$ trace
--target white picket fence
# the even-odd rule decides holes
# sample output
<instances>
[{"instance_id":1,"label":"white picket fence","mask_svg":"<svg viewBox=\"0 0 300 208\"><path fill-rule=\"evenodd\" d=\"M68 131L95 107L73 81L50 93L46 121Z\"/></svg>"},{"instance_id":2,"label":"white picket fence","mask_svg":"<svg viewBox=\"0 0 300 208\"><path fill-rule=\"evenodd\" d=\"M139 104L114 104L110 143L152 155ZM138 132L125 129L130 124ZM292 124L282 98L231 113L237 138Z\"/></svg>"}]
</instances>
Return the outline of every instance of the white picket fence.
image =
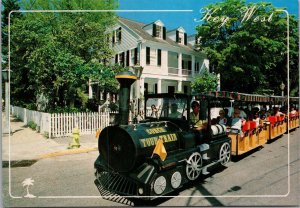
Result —
<instances>
[{"instance_id":1,"label":"white picket fence","mask_svg":"<svg viewBox=\"0 0 300 208\"><path fill-rule=\"evenodd\" d=\"M32 121L37 124L40 132L44 134L48 134L49 138L56 137L70 136L74 128L78 128L81 135L91 134L95 134L98 129L102 129L110 125L110 114L115 112L107 112L101 113L95 112L73 113L58 113L52 114L29 110L28 109L14 106L11 106L11 114L24 122L24 124L28 124L31 120Z\"/></svg>"},{"instance_id":2,"label":"white picket fence","mask_svg":"<svg viewBox=\"0 0 300 208\"><path fill-rule=\"evenodd\" d=\"M96 113L90 112L92 113L67 113L55 114L51 114L51 127L50 131L52 136L54 137L58 137L67 135L71 135L74 128L78 128L80 132L80 134L95 134L96 132L99 128L101 129L109 125L110 114L108 112L100 113Z\"/></svg>"}]
</instances>

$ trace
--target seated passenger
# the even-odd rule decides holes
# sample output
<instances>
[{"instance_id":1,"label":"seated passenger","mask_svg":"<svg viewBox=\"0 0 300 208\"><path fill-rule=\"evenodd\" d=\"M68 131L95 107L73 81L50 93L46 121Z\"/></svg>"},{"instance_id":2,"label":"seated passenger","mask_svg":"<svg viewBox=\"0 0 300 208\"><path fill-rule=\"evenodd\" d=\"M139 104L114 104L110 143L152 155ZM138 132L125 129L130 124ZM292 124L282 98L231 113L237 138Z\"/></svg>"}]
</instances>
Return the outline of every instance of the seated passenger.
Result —
<instances>
[{"instance_id":1,"label":"seated passenger","mask_svg":"<svg viewBox=\"0 0 300 208\"><path fill-rule=\"evenodd\" d=\"M222 108L219 112L219 117L218 124L223 125L227 125L227 118L225 116L225 112Z\"/></svg>"},{"instance_id":2,"label":"seated passenger","mask_svg":"<svg viewBox=\"0 0 300 208\"><path fill-rule=\"evenodd\" d=\"M246 111L240 110L238 106L234 106L234 111L237 110L241 113L240 114L239 117L245 119L247 119L247 114L244 112ZM231 116L234 117L234 115Z\"/></svg>"},{"instance_id":3,"label":"seated passenger","mask_svg":"<svg viewBox=\"0 0 300 208\"><path fill-rule=\"evenodd\" d=\"M274 110L274 116L285 116L285 114L281 112L280 112L278 107L275 107Z\"/></svg>"},{"instance_id":4,"label":"seated passenger","mask_svg":"<svg viewBox=\"0 0 300 208\"><path fill-rule=\"evenodd\" d=\"M158 111L155 105L153 105L155 104L151 105L151 111L152 109L150 117L154 118L158 118Z\"/></svg>"},{"instance_id":5,"label":"seated passenger","mask_svg":"<svg viewBox=\"0 0 300 208\"><path fill-rule=\"evenodd\" d=\"M171 104L171 113L169 115L170 118L181 118L182 117L180 112L177 111L178 107L176 103L172 103L174 104Z\"/></svg>"},{"instance_id":6,"label":"seated passenger","mask_svg":"<svg viewBox=\"0 0 300 208\"><path fill-rule=\"evenodd\" d=\"M291 108L290 113L292 117L296 116L297 111L295 110L293 106L290 108L290 110Z\"/></svg>"},{"instance_id":7,"label":"seated passenger","mask_svg":"<svg viewBox=\"0 0 300 208\"><path fill-rule=\"evenodd\" d=\"M231 122L231 129L238 130L240 132L241 132L242 124L242 119L240 117L240 110L235 108L233 114L233 116Z\"/></svg>"},{"instance_id":8,"label":"seated passenger","mask_svg":"<svg viewBox=\"0 0 300 208\"><path fill-rule=\"evenodd\" d=\"M261 123L260 122L260 118L258 114L258 112L256 112L253 116L252 120L256 122L256 128L258 128L259 127Z\"/></svg>"},{"instance_id":9,"label":"seated passenger","mask_svg":"<svg viewBox=\"0 0 300 208\"><path fill-rule=\"evenodd\" d=\"M199 114L200 110L200 105L197 101L193 101L191 105L192 111L190 114L190 119L192 123L194 128L197 130L199 130L206 129L207 125L207 120L200 120L200 112Z\"/></svg>"}]
</instances>

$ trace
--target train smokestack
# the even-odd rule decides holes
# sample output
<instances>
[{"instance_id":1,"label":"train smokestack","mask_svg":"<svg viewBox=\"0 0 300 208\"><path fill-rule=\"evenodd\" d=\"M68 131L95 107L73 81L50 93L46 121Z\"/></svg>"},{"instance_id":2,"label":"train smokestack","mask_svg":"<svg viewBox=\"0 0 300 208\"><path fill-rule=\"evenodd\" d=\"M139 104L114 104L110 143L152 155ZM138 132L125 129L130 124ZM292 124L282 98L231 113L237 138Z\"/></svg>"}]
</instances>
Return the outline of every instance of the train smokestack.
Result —
<instances>
[{"instance_id":1,"label":"train smokestack","mask_svg":"<svg viewBox=\"0 0 300 208\"><path fill-rule=\"evenodd\" d=\"M118 124L122 125L126 125L128 124L129 114L129 110L130 88L133 83L137 80L137 78L134 73L133 73L130 71L124 71L126 72L121 72L117 74L115 78L117 79L120 84L119 101L119 115Z\"/></svg>"}]
</instances>

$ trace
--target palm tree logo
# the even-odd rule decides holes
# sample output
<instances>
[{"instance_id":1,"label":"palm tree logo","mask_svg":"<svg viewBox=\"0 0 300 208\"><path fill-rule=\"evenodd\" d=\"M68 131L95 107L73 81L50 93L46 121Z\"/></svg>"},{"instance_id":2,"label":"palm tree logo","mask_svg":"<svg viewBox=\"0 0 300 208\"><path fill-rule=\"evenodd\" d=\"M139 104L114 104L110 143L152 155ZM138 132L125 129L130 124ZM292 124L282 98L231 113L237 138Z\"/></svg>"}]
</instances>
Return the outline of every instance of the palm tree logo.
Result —
<instances>
[{"instance_id":1,"label":"palm tree logo","mask_svg":"<svg viewBox=\"0 0 300 208\"><path fill-rule=\"evenodd\" d=\"M24 197L29 198L33 198L37 197L29 193L29 186L33 186L34 180L32 178L29 178L25 179L22 183L23 187L28 186L26 187L27 193Z\"/></svg>"}]
</instances>

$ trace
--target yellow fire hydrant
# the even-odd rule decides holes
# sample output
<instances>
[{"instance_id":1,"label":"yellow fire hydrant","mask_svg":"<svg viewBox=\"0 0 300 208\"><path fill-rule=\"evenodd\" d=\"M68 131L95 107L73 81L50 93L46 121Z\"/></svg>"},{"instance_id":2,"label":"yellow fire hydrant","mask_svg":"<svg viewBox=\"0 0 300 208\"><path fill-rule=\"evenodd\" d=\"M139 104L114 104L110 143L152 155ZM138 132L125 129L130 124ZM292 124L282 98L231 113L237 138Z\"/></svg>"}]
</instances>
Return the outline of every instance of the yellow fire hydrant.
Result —
<instances>
[{"instance_id":1,"label":"yellow fire hydrant","mask_svg":"<svg viewBox=\"0 0 300 208\"><path fill-rule=\"evenodd\" d=\"M101 132L101 129L99 128L96 132L96 137L95 135L96 139L100 139L99 138Z\"/></svg>"},{"instance_id":2,"label":"yellow fire hydrant","mask_svg":"<svg viewBox=\"0 0 300 208\"><path fill-rule=\"evenodd\" d=\"M79 148L80 146L79 140L80 138L80 133L78 128L74 128L72 132L72 142L69 147L71 149L75 148Z\"/></svg>"}]
</instances>

